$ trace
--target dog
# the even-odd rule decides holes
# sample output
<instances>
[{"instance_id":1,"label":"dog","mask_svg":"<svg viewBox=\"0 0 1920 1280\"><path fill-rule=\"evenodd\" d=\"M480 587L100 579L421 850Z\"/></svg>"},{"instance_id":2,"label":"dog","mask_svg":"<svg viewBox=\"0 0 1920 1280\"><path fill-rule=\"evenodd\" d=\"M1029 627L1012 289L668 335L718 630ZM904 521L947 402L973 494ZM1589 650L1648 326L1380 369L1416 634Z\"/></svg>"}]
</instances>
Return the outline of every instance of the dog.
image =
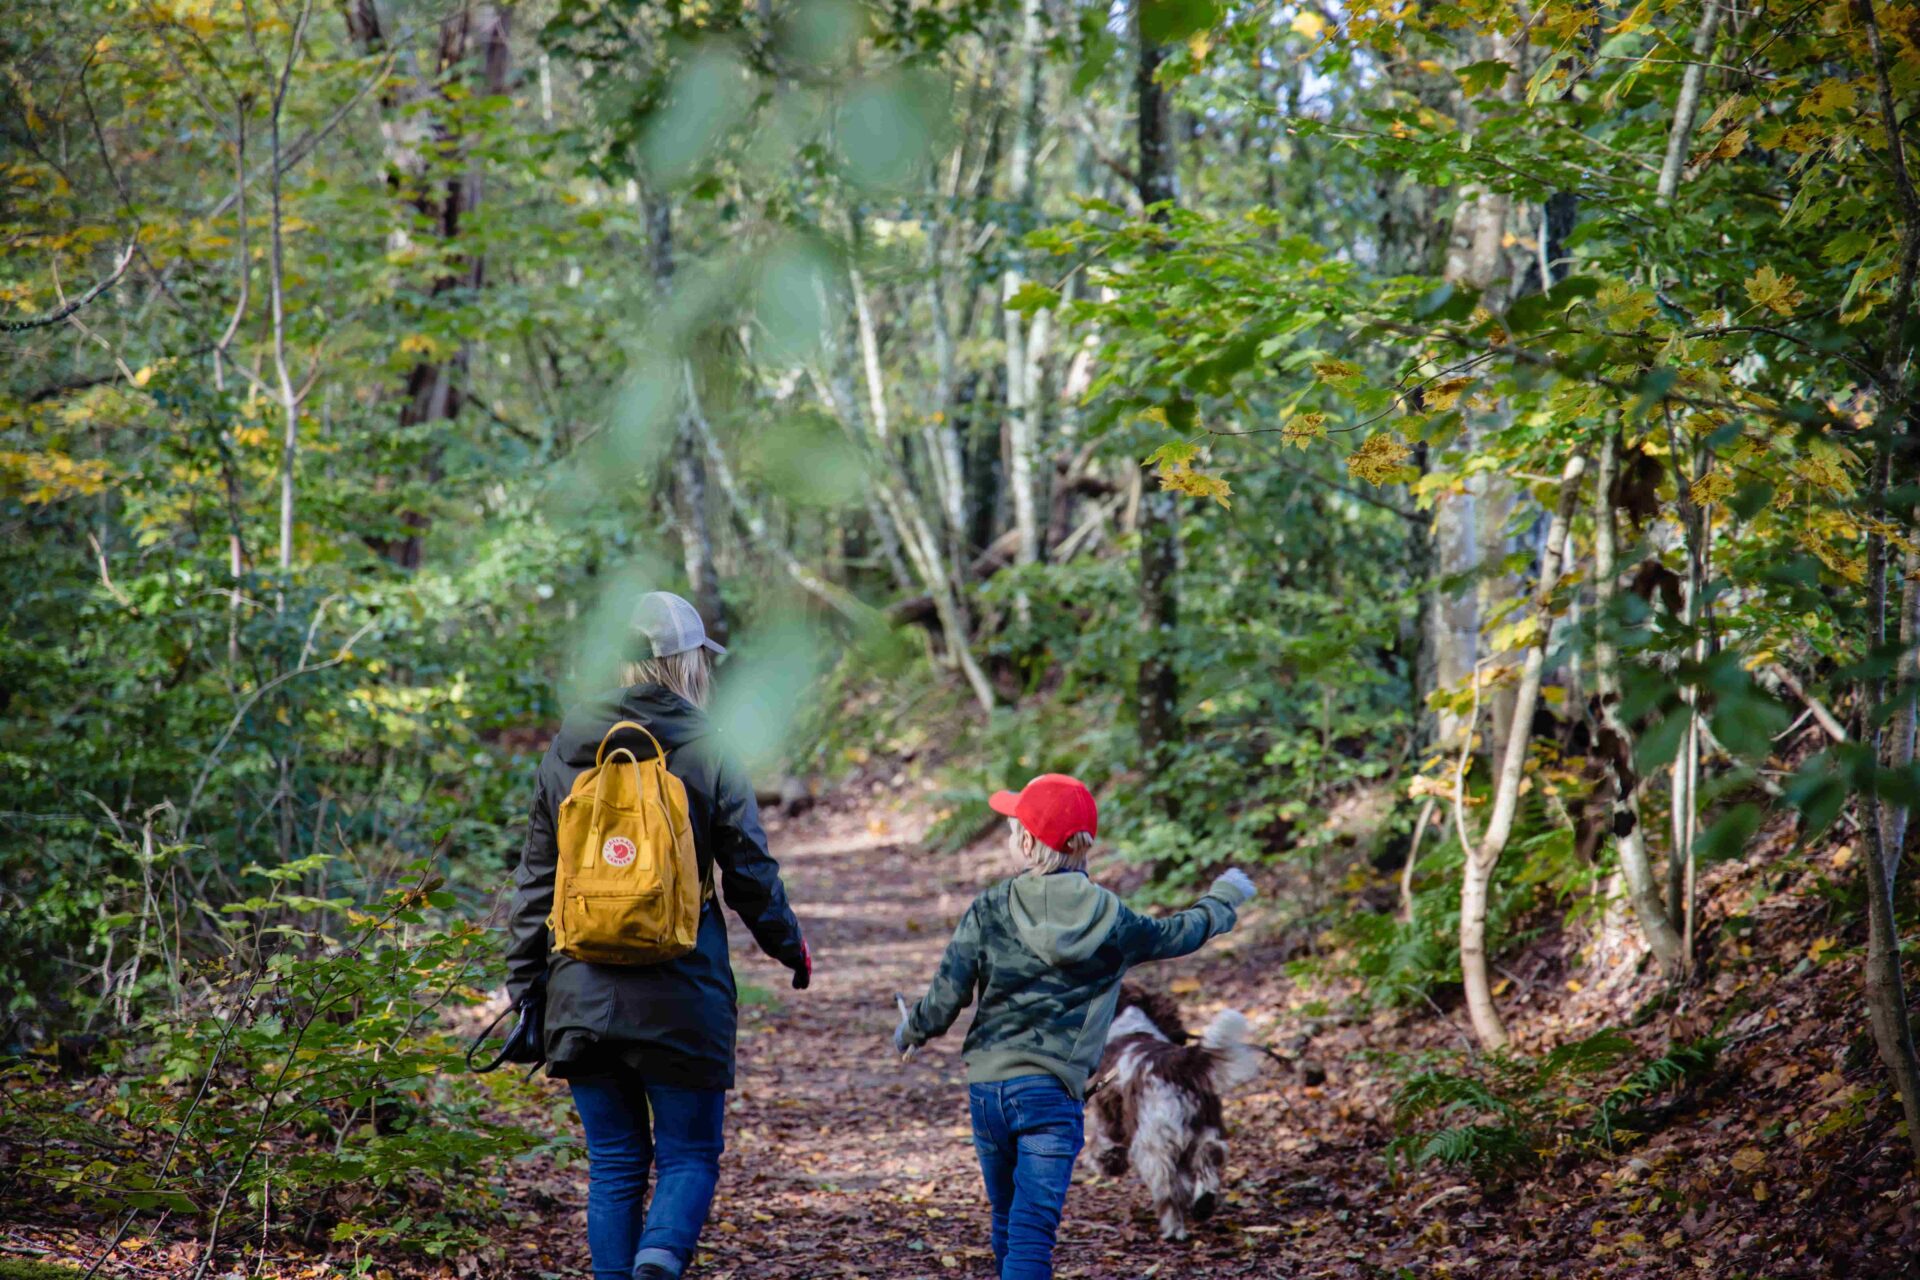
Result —
<instances>
[{"instance_id":1,"label":"dog","mask_svg":"<svg viewBox=\"0 0 1920 1280\"><path fill-rule=\"evenodd\" d=\"M1099 1070L1091 1087L1092 1155L1102 1174L1120 1178L1130 1167L1138 1173L1151 1195L1162 1239L1179 1242L1188 1238L1190 1221L1208 1219L1218 1206L1228 1158L1221 1095L1258 1075L1260 1050L1249 1042L1248 1020L1238 1011L1225 1010L1213 1019L1194 1043L1170 997L1125 983L1122 987Z\"/></svg>"}]
</instances>

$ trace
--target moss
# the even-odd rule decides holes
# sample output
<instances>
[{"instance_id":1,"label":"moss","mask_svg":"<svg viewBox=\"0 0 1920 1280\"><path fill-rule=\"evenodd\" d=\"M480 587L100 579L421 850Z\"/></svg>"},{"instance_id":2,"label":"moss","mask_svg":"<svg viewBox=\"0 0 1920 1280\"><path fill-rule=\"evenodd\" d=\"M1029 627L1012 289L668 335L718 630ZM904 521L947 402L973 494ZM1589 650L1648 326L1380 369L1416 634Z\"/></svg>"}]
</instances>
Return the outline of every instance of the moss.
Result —
<instances>
[{"instance_id":1,"label":"moss","mask_svg":"<svg viewBox=\"0 0 1920 1280\"><path fill-rule=\"evenodd\" d=\"M0 1280L74 1280L85 1275L83 1270L69 1266L13 1257L0 1257Z\"/></svg>"}]
</instances>

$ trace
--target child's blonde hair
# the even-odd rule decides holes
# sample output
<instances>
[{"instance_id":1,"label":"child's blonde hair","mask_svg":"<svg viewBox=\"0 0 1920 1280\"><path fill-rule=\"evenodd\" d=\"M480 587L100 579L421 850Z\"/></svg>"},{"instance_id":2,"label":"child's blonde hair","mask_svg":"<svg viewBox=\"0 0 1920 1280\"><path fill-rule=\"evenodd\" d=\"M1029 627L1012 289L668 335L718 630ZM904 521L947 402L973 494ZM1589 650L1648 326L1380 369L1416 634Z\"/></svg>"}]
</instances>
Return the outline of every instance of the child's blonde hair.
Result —
<instances>
[{"instance_id":1,"label":"child's blonde hair","mask_svg":"<svg viewBox=\"0 0 1920 1280\"><path fill-rule=\"evenodd\" d=\"M1086 831L1077 832L1068 838L1065 850L1055 850L1034 836L1016 819L1009 818L1009 824L1017 834L1026 834L1032 839L1033 849L1030 855L1035 863L1027 873L1042 876L1064 871L1087 872L1089 855L1094 843L1094 837Z\"/></svg>"},{"instance_id":2,"label":"child's blonde hair","mask_svg":"<svg viewBox=\"0 0 1920 1280\"><path fill-rule=\"evenodd\" d=\"M626 685L662 685L698 708L706 707L710 691L710 665L706 651L699 647L663 657L651 657L622 664L621 678Z\"/></svg>"}]
</instances>

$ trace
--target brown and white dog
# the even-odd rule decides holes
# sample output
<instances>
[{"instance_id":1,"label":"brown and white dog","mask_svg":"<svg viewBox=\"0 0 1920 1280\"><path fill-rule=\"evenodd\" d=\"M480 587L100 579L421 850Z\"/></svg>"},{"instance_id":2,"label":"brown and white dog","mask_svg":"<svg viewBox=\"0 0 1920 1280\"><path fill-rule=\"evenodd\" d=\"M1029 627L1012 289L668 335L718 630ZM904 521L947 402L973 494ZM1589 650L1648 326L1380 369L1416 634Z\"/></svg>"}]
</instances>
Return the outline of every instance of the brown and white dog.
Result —
<instances>
[{"instance_id":1,"label":"brown and white dog","mask_svg":"<svg viewBox=\"0 0 1920 1280\"><path fill-rule=\"evenodd\" d=\"M1227 1009L1214 1018L1193 1044L1170 997L1124 983L1091 1095L1092 1153L1100 1172L1116 1178L1132 1167L1149 1189L1163 1240L1186 1240L1189 1220L1206 1220L1218 1206L1227 1160L1221 1095L1258 1075L1260 1050L1248 1042L1248 1023L1240 1012Z\"/></svg>"}]
</instances>

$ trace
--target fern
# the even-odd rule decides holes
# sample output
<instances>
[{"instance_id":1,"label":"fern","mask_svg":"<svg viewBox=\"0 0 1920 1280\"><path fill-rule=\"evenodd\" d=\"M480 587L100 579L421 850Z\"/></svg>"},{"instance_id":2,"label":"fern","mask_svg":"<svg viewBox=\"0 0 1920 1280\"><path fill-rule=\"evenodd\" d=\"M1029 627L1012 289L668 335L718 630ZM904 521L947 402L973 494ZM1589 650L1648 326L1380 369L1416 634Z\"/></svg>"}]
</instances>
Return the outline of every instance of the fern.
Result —
<instances>
[{"instance_id":1,"label":"fern","mask_svg":"<svg viewBox=\"0 0 1920 1280\"><path fill-rule=\"evenodd\" d=\"M1596 1096L1588 1083L1635 1053L1634 1043L1619 1029L1609 1028L1563 1045L1536 1059L1497 1053L1469 1060L1456 1070L1426 1065L1406 1076L1393 1099L1397 1135L1386 1150L1389 1173L1401 1159L1412 1167L1436 1163L1468 1170L1481 1182L1505 1181L1536 1168L1543 1152L1609 1149L1626 1131L1619 1122L1633 1107L1712 1071L1721 1042L1709 1039L1676 1046L1633 1070L1624 1080Z\"/></svg>"},{"instance_id":2,"label":"fern","mask_svg":"<svg viewBox=\"0 0 1920 1280\"><path fill-rule=\"evenodd\" d=\"M1472 1076L1441 1071L1428 1071L1409 1078L1395 1096L1396 1119L1403 1125L1435 1111L1451 1114L1470 1109L1511 1117L1517 1114L1517 1108L1478 1079Z\"/></svg>"},{"instance_id":3,"label":"fern","mask_svg":"<svg viewBox=\"0 0 1920 1280\"><path fill-rule=\"evenodd\" d=\"M1620 1116L1629 1106L1671 1091L1680 1085L1711 1073L1724 1042L1715 1037L1706 1037L1670 1048L1667 1053L1641 1067L1607 1095L1595 1109L1595 1116L1587 1131L1588 1140L1603 1146L1612 1146Z\"/></svg>"},{"instance_id":4,"label":"fern","mask_svg":"<svg viewBox=\"0 0 1920 1280\"><path fill-rule=\"evenodd\" d=\"M1538 1067L1538 1080L1544 1084L1559 1076L1582 1078L1592 1076L1613 1066L1636 1051L1636 1047L1630 1038L1617 1028L1606 1028L1586 1038L1558 1046L1547 1054Z\"/></svg>"}]
</instances>

